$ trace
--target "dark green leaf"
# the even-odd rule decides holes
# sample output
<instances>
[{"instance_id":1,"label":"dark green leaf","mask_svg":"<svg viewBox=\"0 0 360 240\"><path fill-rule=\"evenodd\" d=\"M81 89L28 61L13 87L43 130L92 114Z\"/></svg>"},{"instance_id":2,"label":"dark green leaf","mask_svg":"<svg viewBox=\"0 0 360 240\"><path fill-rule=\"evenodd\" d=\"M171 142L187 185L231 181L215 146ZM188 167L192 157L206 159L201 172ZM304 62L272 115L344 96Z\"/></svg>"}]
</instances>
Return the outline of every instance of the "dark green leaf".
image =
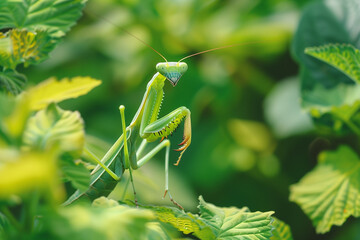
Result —
<instances>
[{"instance_id":1,"label":"dark green leaf","mask_svg":"<svg viewBox=\"0 0 360 240\"><path fill-rule=\"evenodd\" d=\"M347 43L351 44L357 48L360 48L360 38L356 37L360 34L360 28L357 26L360 21L360 14L359 16L360 6L357 0L325 0L321 1L317 1L309 5L304 11L294 38L292 48L294 57L300 64L302 68L308 71L306 75L302 75L302 89L312 89L315 85L320 84L327 88L335 86L342 82L351 83L351 80L346 76L330 66L305 54L305 48L310 47L319 46L330 43Z\"/></svg>"},{"instance_id":2,"label":"dark green leaf","mask_svg":"<svg viewBox=\"0 0 360 240\"><path fill-rule=\"evenodd\" d=\"M73 158L67 154L64 154L61 159L61 169L66 179L71 182L72 185L75 189L79 189L80 192L84 192L89 188L90 180L90 173L89 171L83 164L74 162Z\"/></svg>"},{"instance_id":3,"label":"dark green leaf","mask_svg":"<svg viewBox=\"0 0 360 240\"><path fill-rule=\"evenodd\" d=\"M17 71L11 69L7 69L1 72L0 73L0 89L7 89L5 90L15 95L19 94L22 91L23 87L27 80L26 76L17 72Z\"/></svg>"},{"instance_id":4,"label":"dark green leaf","mask_svg":"<svg viewBox=\"0 0 360 240\"><path fill-rule=\"evenodd\" d=\"M305 9L303 14L293 42L292 48L294 56L301 66L301 95L303 107L310 112L317 126L327 131L344 134L350 131L359 132L349 125L349 123L344 121L348 117L339 116L338 112L343 112L342 107L351 108L354 115L357 110L356 101L360 99L359 90L359 86L344 73L325 63L306 54L304 50L308 47L320 46L331 43L345 43L350 44L358 48L360 47L360 39L357 37L360 33L360 29L357 24L360 20L360 6L356 0L345 0L341 1L333 0L318 1L310 5ZM335 105L340 111L332 111ZM350 122L350 125L355 124Z\"/></svg>"}]
</instances>

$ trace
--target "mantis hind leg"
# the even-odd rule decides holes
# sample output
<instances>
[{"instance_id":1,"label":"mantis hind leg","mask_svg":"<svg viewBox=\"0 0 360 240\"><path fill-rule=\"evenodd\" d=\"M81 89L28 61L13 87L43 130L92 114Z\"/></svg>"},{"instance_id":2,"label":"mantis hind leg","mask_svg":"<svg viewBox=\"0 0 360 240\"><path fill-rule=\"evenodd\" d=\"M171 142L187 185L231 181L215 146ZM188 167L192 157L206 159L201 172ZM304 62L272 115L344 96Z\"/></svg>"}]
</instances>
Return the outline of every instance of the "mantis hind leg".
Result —
<instances>
[{"instance_id":1,"label":"mantis hind leg","mask_svg":"<svg viewBox=\"0 0 360 240\"><path fill-rule=\"evenodd\" d=\"M168 194L171 202L178 207L182 209L184 208L174 200L170 193L169 188L169 179L168 175L169 169L169 163L170 145L170 141L166 139L160 143L154 148L150 151L147 154L137 161L137 167L140 167L146 163L150 160L160 151L164 148L166 148L165 157L165 188L164 199L167 194Z\"/></svg>"}]
</instances>

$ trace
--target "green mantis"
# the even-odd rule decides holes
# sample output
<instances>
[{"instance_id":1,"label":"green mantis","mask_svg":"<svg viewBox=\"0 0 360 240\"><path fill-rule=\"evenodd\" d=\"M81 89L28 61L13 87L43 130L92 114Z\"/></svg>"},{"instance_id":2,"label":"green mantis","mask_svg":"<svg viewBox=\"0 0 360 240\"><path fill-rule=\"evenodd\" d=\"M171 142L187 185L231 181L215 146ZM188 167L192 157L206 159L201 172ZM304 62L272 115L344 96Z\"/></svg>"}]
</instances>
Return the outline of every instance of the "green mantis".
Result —
<instances>
[{"instance_id":1,"label":"green mantis","mask_svg":"<svg viewBox=\"0 0 360 240\"><path fill-rule=\"evenodd\" d=\"M122 134L103 157L99 161L90 150L85 149L87 155L92 157L98 164L91 173L91 182L88 190L84 192L77 191L63 204L67 205L81 198L87 198L93 200L101 196L107 196L115 187L117 183L121 178L124 171L128 169L130 174L130 178L135 194L135 190L132 177L132 170L136 170L152 159L161 150L165 149L165 190L164 197L168 195L171 201L180 208L182 208L173 198L169 190L169 179L168 175L169 167L169 155L171 142L167 137L172 134L183 120L184 126L183 140L177 150L180 154L175 165L178 165L186 149L190 146L191 140L191 115L190 110L185 107L180 107L160 118L158 118L164 93L163 89L166 79L175 87L182 75L186 72L188 68L187 64L181 61L187 58L207 52L240 45L243 44L236 44L215 48L192 54L176 62L168 62L166 58L148 44L122 28L123 31L132 36L153 50L162 57L165 61L156 65L157 72L148 83L141 103L131 123L126 127L124 114L125 108L122 104L119 108L122 121ZM146 151L145 148L148 143L157 141L160 140L151 150Z\"/></svg>"},{"instance_id":2,"label":"green mantis","mask_svg":"<svg viewBox=\"0 0 360 240\"><path fill-rule=\"evenodd\" d=\"M124 112L125 108L122 104L119 108L122 120L122 127L123 133L112 146L100 161L93 157L98 164L91 174L91 181L89 189L85 192L81 193L77 190L65 203L65 205L69 204L80 198L86 197L92 200L103 195L107 196L114 188L117 182L120 180L124 170L129 169L131 182L133 184L131 171L139 168L152 159L154 155L165 148L165 192L164 197L168 194L171 201L177 206L182 208L172 197L169 191L168 175L170 140L166 139L179 125L184 120L184 128L183 141L178 145L182 146L176 151L181 151L177 161L174 165L178 165L184 152L189 146L191 142L191 129L190 110L185 107L180 107L171 112L163 117L158 118L159 113L164 94L163 89L166 78L175 87L183 74L187 71L188 67L186 63L182 62L163 62L156 65L157 72L148 83L145 93L139 108L129 126L126 127ZM159 139L162 139L152 150L145 152L145 147L149 142L153 142ZM85 150L89 156L94 156L89 150Z\"/></svg>"}]
</instances>

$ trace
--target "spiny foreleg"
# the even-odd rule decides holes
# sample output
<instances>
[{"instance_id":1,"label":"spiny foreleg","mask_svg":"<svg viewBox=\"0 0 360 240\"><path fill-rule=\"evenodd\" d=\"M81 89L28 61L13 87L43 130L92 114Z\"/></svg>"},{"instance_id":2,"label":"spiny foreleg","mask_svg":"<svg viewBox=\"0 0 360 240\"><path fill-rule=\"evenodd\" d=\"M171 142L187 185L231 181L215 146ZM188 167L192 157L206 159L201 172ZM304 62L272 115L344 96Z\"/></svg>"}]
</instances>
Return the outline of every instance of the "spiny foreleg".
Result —
<instances>
[{"instance_id":1,"label":"spiny foreleg","mask_svg":"<svg viewBox=\"0 0 360 240\"><path fill-rule=\"evenodd\" d=\"M149 142L155 141L159 138L163 138L168 136L172 134L176 130L183 119L185 119L184 128L183 141L179 144L181 147L175 151L181 151L180 155L175 165L178 165L184 152L189 146L191 142L191 124L190 111L185 107L180 107L163 117L151 123L145 127L143 137Z\"/></svg>"}]
</instances>

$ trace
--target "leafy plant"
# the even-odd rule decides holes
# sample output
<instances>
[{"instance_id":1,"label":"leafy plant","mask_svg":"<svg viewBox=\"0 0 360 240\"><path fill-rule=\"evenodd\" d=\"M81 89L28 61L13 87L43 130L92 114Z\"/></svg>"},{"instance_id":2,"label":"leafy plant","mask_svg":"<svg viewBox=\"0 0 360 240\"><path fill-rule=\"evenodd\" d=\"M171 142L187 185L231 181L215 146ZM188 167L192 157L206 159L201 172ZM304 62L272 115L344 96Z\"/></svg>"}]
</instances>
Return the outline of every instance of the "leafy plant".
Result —
<instances>
[{"instance_id":1,"label":"leafy plant","mask_svg":"<svg viewBox=\"0 0 360 240\"><path fill-rule=\"evenodd\" d=\"M318 128L328 134L334 134L343 136L352 135L360 136L359 107L360 54L359 49L360 43L355 36L359 31L351 26L355 23L348 19L360 20L358 12L360 6L356 1L348 0L341 2L328 0L311 4L305 11L300 22L293 45L294 54L301 66L301 90L302 106L304 110L308 111ZM357 200L360 196L359 187L359 174L358 169L360 162L356 153L343 143L334 151L324 151L319 154L317 166L302 178L300 182L291 186L290 200L299 204L312 221L318 233L327 233L333 225L342 225L349 216L359 217L359 204ZM320 34L312 35L316 30ZM310 37L304 38L305 35Z\"/></svg>"},{"instance_id":2,"label":"leafy plant","mask_svg":"<svg viewBox=\"0 0 360 240\"><path fill-rule=\"evenodd\" d=\"M89 170L94 167L83 154L86 137L83 119L78 111L63 110L57 103L84 95L101 83L92 77L77 77L60 79L50 78L23 92L26 77L16 71L17 66L23 63L25 67L44 61L81 14L85 1L74 0L70 1L51 0L29 1L8 1L0 2L0 27L3 31L0 36L0 86L3 90L0 94L0 204L0 239L97 239L101 238L112 239L169 239L187 234L191 234L200 239L291 239L291 234L288 226L271 216L274 212L252 212L246 207L239 209L235 207L221 208L204 201L202 197L199 198L199 214L185 212L173 207L147 206L134 207L131 203L126 204L102 197L94 201L91 205L78 205L65 207L61 204L67 196L66 186L68 181L75 188L84 191L89 187Z\"/></svg>"}]
</instances>

